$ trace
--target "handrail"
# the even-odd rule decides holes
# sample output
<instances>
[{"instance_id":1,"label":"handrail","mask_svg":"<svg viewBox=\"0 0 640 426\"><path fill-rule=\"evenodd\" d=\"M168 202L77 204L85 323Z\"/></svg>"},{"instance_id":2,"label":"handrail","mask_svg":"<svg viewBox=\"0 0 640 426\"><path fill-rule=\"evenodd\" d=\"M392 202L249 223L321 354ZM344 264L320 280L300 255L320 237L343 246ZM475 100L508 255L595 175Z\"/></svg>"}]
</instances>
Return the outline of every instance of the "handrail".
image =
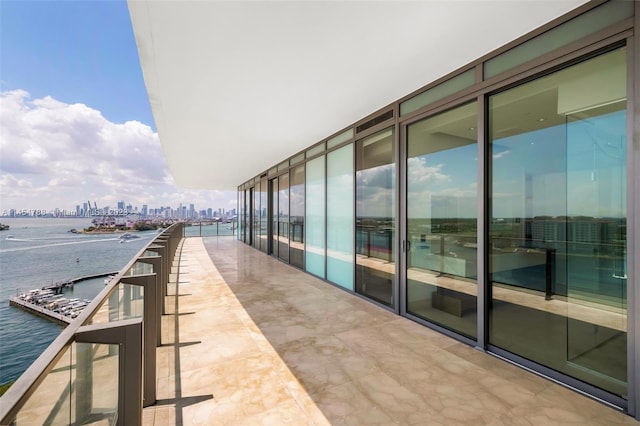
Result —
<instances>
[{"instance_id":1,"label":"handrail","mask_svg":"<svg viewBox=\"0 0 640 426\"><path fill-rule=\"evenodd\" d=\"M82 327L87 326L104 304L119 287L122 279L129 276L128 274L150 246L166 244L167 249L166 253L167 261L166 265L171 265L178 245L183 236L183 223L176 223L165 230L146 245L131 259L92 301L60 334L27 369L0 399L0 425L9 425L13 423L20 410L34 393L71 346L76 340L76 335ZM168 278L168 273L159 274L156 283L158 289L166 289L166 283L159 282ZM128 321L117 321L112 323L114 327L120 325L127 325ZM165 294L158 290L158 297L162 298ZM119 418L118 423L122 423L125 419ZM155 351L155 346L150 349Z\"/></svg>"}]
</instances>

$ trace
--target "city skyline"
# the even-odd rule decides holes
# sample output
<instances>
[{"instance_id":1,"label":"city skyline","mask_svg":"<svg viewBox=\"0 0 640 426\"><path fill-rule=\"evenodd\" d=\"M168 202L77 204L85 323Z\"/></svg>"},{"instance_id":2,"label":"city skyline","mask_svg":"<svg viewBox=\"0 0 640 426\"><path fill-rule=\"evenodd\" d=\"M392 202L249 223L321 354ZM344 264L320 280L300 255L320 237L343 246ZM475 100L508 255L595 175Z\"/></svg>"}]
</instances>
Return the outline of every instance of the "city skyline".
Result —
<instances>
[{"instance_id":1,"label":"city skyline","mask_svg":"<svg viewBox=\"0 0 640 426\"><path fill-rule=\"evenodd\" d=\"M2 73L0 80L0 148L0 210L73 208L86 200L102 205L115 205L123 197L134 205L178 205L185 200L203 206L218 206L227 210L236 207L236 192L183 189L176 185L167 167L150 109L139 63L126 2L25 2L0 2L2 24L0 28Z\"/></svg>"}]
</instances>

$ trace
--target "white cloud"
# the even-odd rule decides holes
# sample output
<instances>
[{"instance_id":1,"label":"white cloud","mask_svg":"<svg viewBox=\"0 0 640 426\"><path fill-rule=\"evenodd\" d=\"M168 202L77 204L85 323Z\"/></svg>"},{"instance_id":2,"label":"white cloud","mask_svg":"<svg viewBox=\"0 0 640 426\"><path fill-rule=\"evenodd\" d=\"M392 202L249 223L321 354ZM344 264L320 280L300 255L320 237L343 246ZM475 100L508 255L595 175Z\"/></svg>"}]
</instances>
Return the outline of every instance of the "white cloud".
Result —
<instances>
[{"instance_id":1,"label":"white cloud","mask_svg":"<svg viewBox=\"0 0 640 426\"><path fill-rule=\"evenodd\" d=\"M106 206L122 200L135 206L146 204L153 206L186 204L194 203L198 209L221 207L227 209L235 207L235 193L216 191L183 191L176 186L168 170L160 145L158 135L148 126L136 121L121 123L110 122L98 111L83 104L66 104L50 97L32 100L25 90L14 90L0 93L0 151L0 188L3 205L7 208L71 208L90 200Z\"/></svg>"}]
</instances>

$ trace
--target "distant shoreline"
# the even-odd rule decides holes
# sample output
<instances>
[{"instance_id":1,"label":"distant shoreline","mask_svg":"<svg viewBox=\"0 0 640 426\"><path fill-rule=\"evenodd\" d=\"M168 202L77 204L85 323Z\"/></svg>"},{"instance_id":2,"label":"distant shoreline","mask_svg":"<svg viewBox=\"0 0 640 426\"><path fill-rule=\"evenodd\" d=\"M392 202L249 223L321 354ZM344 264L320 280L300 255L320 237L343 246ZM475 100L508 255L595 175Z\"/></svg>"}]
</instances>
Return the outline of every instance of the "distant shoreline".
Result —
<instances>
[{"instance_id":1,"label":"distant shoreline","mask_svg":"<svg viewBox=\"0 0 640 426\"><path fill-rule=\"evenodd\" d=\"M116 229L112 230L93 230L89 231L85 230L79 231L76 233L87 234L107 234L122 233L126 233L139 232L138 230L132 229L125 229L127 230L119 229Z\"/></svg>"}]
</instances>

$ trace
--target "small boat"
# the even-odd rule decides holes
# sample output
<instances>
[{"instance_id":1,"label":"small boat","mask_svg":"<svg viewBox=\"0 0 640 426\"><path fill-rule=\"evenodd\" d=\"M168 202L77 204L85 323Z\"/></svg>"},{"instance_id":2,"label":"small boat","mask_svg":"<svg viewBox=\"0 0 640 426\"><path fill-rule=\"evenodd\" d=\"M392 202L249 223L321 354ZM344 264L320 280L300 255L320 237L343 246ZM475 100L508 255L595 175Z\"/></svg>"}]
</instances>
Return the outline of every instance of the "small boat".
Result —
<instances>
[{"instance_id":1,"label":"small boat","mask_svg":"<svg viewBox=\"0 0 640 426\"><path fill-rule=\"evenodd\" d=\"M121 243L129 240L140 238L139 236L131 234L132 233L126 233L120 236L120 241Z\"/></svg>"}]
</instances>

